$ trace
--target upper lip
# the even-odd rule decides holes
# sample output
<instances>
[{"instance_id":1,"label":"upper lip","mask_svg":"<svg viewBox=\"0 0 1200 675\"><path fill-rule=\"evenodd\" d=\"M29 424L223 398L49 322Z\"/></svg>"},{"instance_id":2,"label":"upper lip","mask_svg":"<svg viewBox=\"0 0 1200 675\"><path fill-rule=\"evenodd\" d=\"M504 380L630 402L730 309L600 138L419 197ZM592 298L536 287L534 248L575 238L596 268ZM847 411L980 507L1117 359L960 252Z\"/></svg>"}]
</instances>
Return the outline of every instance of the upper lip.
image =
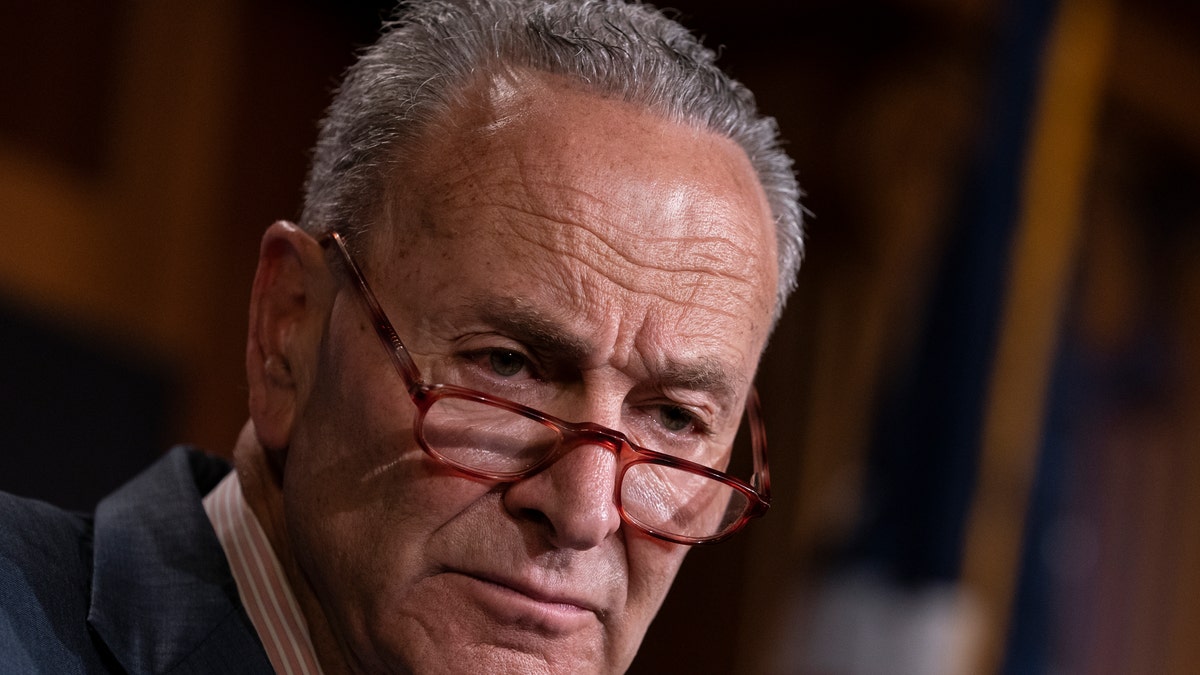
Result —
<instances>
[{"instance_id":1,"label":"upper lip","mask_svg":"<svg viewBox=\"0 0 1200 675\"><path fill-rule=\"evenodd\" d=\"M572 605L597 614L601 612L599 603L592 600L579 593L566 589L543 583L530 579L479 571L459 571L465 575L486 582L506 587L539 602Z\"/></svg>"}]
</instances>

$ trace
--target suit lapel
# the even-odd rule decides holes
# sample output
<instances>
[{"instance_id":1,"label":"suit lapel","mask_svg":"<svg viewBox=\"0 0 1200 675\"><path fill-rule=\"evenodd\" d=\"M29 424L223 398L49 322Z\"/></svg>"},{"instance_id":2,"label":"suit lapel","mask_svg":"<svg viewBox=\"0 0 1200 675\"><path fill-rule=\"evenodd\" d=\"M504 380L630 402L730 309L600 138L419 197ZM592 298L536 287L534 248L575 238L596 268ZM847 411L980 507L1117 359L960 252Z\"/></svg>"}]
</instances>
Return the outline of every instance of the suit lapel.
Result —
<instances>
[{"instance_id":1,"label":"suit lapel","mask_svg":"<svg viewBox=\"0 0 1200 675\"><path fill-rule=\"evenodd\" d=\"M267 673L272 671L259 640L242 606L225 557L201 504L201 498L228 470L228 464L178 447L98 505L95 519L93 587L88 622L126 670L139 673L188 672Z\"/></svg>"}]
</instances>

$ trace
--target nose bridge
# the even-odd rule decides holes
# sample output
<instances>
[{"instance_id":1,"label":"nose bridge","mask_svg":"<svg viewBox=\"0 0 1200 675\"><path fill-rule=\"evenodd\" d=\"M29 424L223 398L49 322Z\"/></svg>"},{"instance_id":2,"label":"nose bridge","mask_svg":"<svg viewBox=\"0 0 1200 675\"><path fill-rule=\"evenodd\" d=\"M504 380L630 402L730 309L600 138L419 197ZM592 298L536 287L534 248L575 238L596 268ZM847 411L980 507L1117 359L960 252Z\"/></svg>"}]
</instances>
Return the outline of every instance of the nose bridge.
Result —
<instances>
[{"instance_id":1,"label":"nose bridge","mask_svg":"<svg viewBox=\"0 0 1200 675\"><path fill-rule=\"evenodd\" d=\"M597 446L613 456L619 465L623 457L625 445L628 441L624 433L619 430L623 412L623 404L620 397L603 394L597 395L597 391L583 391L565 399L560 407L545 409L566 423L558 425L559 436L558 446L553 453L551 466L578 452L585 446Z\"/></svg>"},{"instance_id":2,"label":"nose bridge","mask_svg":"<svg viewBox=\"0 0 1200 675\"><path fill-rule=\"evenodd\" d=\"M558 461L549 469L556 474L552 478L555 489L563 492L562 498L581 507L581 513L588 512L607 518L607 511L611 509L615 513L614 496L622 444L606 430L596 429L585 429L564 438L564 447Z\"/></svg>"},{"instance_id":3,"label":"nose bridge","mask_svg":"<svg viewBox=\"0 0 1200 675\"><path fill-rule=\"evenodd\" d=\"M581 447L588 446L596 446L605 450L619 460L622 454L625 438L620 432L598 424L587 422L564 430L562 434L560 457L573 453Z\"/></svg>"},{"instance_id":4,"label":"nose bridge","mask_svg":"<svg viewBox=\"0 0 1200 675\"><path fill-rule=\"evenodd\" d=\"M583 465L592 464L605 466L608 472L596 478L603 478L609 490L610 501L615 503L617 476L626 461L626 446L628 442L623 433L596 423L586 422L561 430L560 445L551 464L544 471L549 470L560 464L577 463Z\"/></svg>"},{"instance_id":5,"label":"nose bridge","mask_svg":"<svg viewBox=\"0 0 1200 675\"><path fill-rule=\"evenodd\" d=\"M594 479L608 478L610 483L615 476L621 452L620 443L600 434L589 433L575 434L563 437L563 446L555 462L545 470L549 471L561 466L563 473L570 475L581 473L591 474ZM601 475L603 471L612 474L612 476ZM610 498L612 493L610 488L609 493Z\"/></svg>"}]
</instances>

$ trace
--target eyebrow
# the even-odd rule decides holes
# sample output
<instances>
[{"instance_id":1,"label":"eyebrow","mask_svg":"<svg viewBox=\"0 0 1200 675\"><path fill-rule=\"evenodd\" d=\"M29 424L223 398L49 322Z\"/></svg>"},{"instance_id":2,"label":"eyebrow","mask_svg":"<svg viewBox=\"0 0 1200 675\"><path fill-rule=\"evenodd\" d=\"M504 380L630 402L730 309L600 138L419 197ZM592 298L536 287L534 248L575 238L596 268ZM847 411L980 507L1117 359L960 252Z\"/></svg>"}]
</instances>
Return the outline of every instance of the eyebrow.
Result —
<instances>
[{"instance_id":1,"label":"eyebrow","mask_svg":"<svg viewBox=\"0 0 1200 675\"><path fill-rule=\"evenodd\" d=\"M586 359L592 348L586 341L563 330L559 324L519 299L507 297L479 296L470 300L469 307L478 316L521 342L540 354L551 356L556 360L579 362Z\"/></svg>"},{"instance_id":2,"label":"eyebrow","mask_svg":"<svg viewBox=\"0 0 1200 675\"><path fill-rule=\"evenodd\" d=\"M587 341L564 330L561 324L519 299L507 297L480 296L469 300L469 306L479 317L523 343L536 352L561 363L586 361L593 349ZM692 361L664 358L653 371L652 380L657 386L710 393L722 407L732 407L737 391L735 379L717 359L703 357Z\"/></svg>"},{"instance_id":3,"label":"eyebrow","mask_svg":"<svg viewBox=\"0 0 1200 675\"><path fill-rule=\"evenodd\" d=\"M668 358L659 371L655 379L661 384L666 386L711 393L723 407L731 406L736 394L733 379L719 362L710 358L702 358L692 362L684 362Z\"/></svg>"}]
</instances>

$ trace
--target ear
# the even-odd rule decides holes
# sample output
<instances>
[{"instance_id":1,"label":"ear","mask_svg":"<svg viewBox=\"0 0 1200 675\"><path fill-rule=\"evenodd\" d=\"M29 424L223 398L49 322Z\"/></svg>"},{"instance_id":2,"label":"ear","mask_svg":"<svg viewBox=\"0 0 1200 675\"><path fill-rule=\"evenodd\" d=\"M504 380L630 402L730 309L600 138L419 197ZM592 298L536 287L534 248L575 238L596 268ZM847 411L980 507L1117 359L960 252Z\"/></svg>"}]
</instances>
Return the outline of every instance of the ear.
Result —
<instances>
[{"instance_id":1,"label":"ear","mask_svg":"<svg viewBox=\"0 0 1200 675\"><path fill-rule=\"evenodd\" d=\"M279 221L269 227L263 237L251 299L246 358L250 415L263 448L282 451L289 445L297 418L315 379L319 348L326 327L335 287L320 244L292 223Z\"/></svg>"}]
</instances>

